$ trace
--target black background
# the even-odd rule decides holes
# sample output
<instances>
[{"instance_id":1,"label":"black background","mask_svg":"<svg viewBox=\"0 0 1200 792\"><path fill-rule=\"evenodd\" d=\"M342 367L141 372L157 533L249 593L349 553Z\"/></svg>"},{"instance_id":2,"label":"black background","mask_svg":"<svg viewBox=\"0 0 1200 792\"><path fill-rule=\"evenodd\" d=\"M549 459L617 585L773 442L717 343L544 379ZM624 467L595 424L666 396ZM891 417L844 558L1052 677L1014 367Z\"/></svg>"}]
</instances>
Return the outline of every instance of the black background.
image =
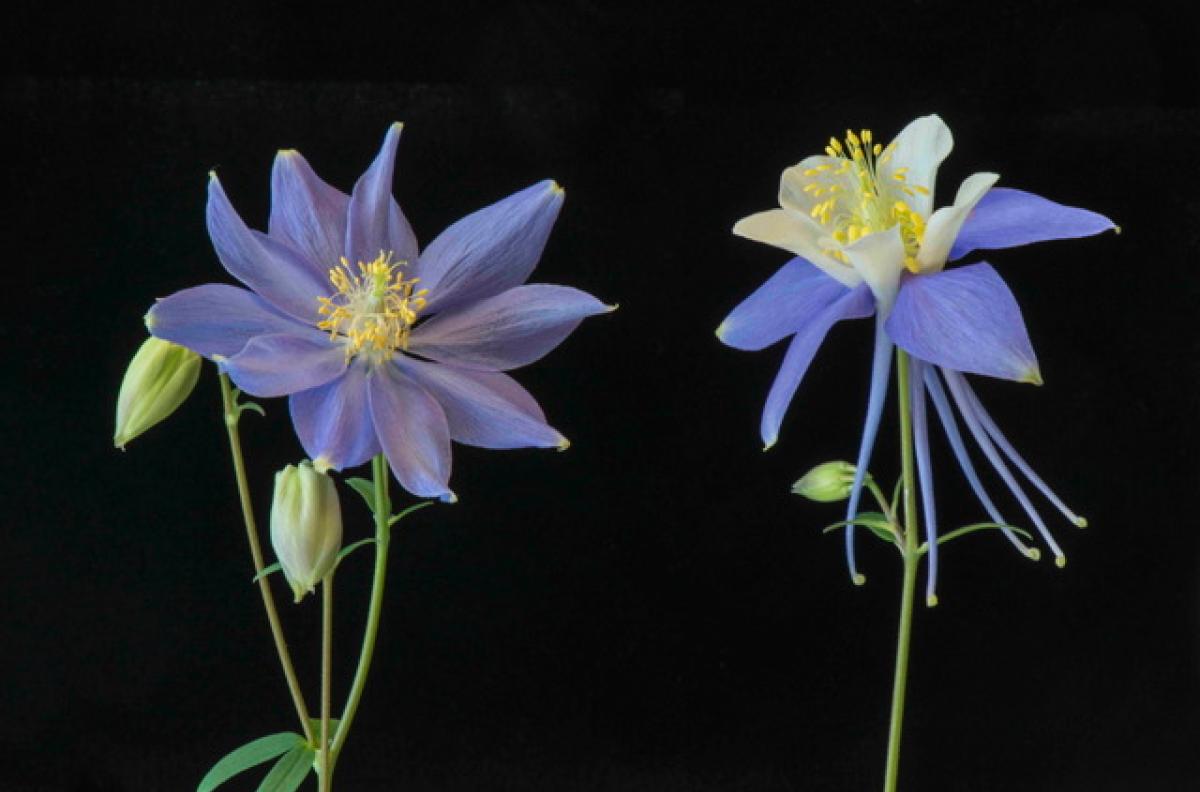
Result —
<instances>
[{"instance_id":1,"label":"black background","mask_svg":"<svg viewBox=\"0 0 1200 792\"><path fill-rule=\"evenodd\" d=\"M1182 6L917 2L879 6L729 4L717 11L674 2L635 7L571 0L561 3L389 4L381 11L204 5L141 11L28 5L11 12L3 30L7 289L3 322L5 513L0 551L0 790L189 790L218 756L247 739L294 726L250 573L210 366L180 413L119 453L109 443L115 395L150 301L188 285L229 279L216 262L204 229L205 172L214 167L249 224L266 224L269 166L276 148L298 147L328 182L348 190L394 119L406 122L394 191L424 244L453 219L546 176L560 180L568 198L535 279L579 286L622 308L588 322L548 358L517 374L574 445L566 454L455 449L453 484L462 502L418 513L397 534L374 673L336 780L342 790L858 790L880 786L900 567L881 545L863 539L867 587L847 583L839 540L818 532L840 512L791 497L787 488L811 463L854 454L865 399L870 323L851 323L834 330L797 395L776 449L761 453L757 418L782 350L745 354L720 346L712 329L787 256L728 233L735 219L773 205L779 172L851 125L889 138L914 116L940 112L957 139L937 185L943 204L965 174L994 169L1004 183L1113 216L1124 232L989 255L1021 302L1047 384L1040 388L976 379L982 396L1016 444L1093 527L1079 532L1045 509L1071 561L1065 570L1021 560L998 536L980 535L946 547L938 608L917 612L902 778L903 790L1186 790L1200 777L1200 518L1195 514L1200 282L1200 121L1195 26L1182 22ZM272 471L302 456L280 400L242 424L260 518L266 515ZM370 557L359 553L339 573L335 698L345 695L365 606ZM313 600L294 608L276 584L294 652L314 702L318 611ZM981 516L939 437L934 449L944 527ZM369 534L368 511L346 490L347 540ZM897 474L891 422L872 469L887 479Z\"/></svg>"}]
</instances>

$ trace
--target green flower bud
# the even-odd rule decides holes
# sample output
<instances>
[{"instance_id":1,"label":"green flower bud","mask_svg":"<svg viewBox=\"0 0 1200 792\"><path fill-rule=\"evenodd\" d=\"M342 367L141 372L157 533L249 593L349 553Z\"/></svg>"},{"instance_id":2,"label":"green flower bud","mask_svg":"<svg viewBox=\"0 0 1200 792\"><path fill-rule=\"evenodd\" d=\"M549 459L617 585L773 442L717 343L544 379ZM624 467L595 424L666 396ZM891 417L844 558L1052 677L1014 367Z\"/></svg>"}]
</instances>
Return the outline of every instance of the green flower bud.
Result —
<instances>
[{"instance_id":1,"label":"green flower bud","mask_svg":"<svg viewBox=\"0 0 1200 792\"><path fill-rule=\"evenodd\" d=\"M856 471L855 466L845 461L830 461L816 466L809 471L793 485L792 492L817 502L836 502L847 498L852 487Z\"/></svg>"},{"instance_id":2,"label":"green flower bud","mask_svg":"<svg viewBox=\"0 0 1200 792\"><path fill-rule=\"evenodd\" d=\"M177 345L151 336L141 346L131 361L122 381L118 398L113 444L123 450L126 444L171 415L188 398L196 383L199 375L201 359L196 353Z\"/></svg>"},{"instance_id":3,"label":"green flower bud","mask_svg":"<svg viewBox=\"0 0 1200 792\"><path fill-rule=\"evenodd\" d=\"M270 521L271 542L284 574L293 591L297 603L331 572L336 562L342 539L342 524L339 500L334 482L328 475L316 471L310 462L304 461L297 466L289 465L276 474Z\"/></svg>"}]
</instances>

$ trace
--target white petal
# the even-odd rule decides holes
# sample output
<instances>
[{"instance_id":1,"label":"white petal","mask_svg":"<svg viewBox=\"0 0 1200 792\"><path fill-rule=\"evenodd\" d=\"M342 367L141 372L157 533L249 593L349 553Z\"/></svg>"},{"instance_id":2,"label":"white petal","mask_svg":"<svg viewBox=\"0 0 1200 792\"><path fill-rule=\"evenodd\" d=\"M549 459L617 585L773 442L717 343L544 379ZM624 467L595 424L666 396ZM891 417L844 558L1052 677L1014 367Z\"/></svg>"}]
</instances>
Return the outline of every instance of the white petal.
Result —
<instances>
[{"instance_id":1,"label":"white petal","mask_svg":"<svg viewBox=\"0 0 1200 792\"><path fill-rule=\"evenodd\" d=\"M829 195L825 194L818 196L804 191L804 187L810 184L821 184L842 183L848 180L847 176L834 177L833 172L840 164L839 159L822 155L815 155L806 158L796 165L788 168L782 172L779 194L779 203L783 208L807 217L815 204L826 199ZM815 169L824 165L830 169L819 175L806 176L804 172Z\"/></svg>"},{"instance_id":2,"label":"white petal","mask_svg":"<svg viewBox=\"0 0 1200 792\"><path fill-rule=\"evenodd\" d=\"M895 184L895 173L902 168L907 169L904 175L906 185L924 187L929 193L906 196L906 202L924 217L928 217L932 209L937 168L953 148L953 138L949 129L938 115L929 115L912 121L896 136L891 145L894 149L887 161L880 166L880 179L889 184Z\"/></svg>"},{"instance_id":3,"label":"white petal","mask_svg":"<svg viewBox=\"0 0 1200 792\"><path fill-rule=\"evenodd\" d=\"M899 286L899 280L904 269L905 251L898 226L868 235L843 249L853 266L875 295L879 317L885 318L894 302Z\"/></svg>"},{"instance_id":4,"label":"white petal","mask_svg":"<svg viewBox=\"0 0 1200 792\"><path fill-rule=\"evenodd\" d=\"M863 280L852 268L842 264L822 251L817 241L828 233L818 224L807 217L782 209L774 209L748 216L738 221L733 228L734 234L786 250L804 258L831 277L849 288L859 285Z\"/></svg>"},{"instance_id":5,"label":"white petal","mask_svg":"<svg viewBox=\"0 0 1200 792\"><path fill-rule=\"evenodd\" d=\"M998 180L998 174L982 172L967 177L960 186L953 205L939 209L929 218L917 259L921 272L937 272L943 268L955 240L965 220L978 202Z\"/></svg>"}]
</instances>

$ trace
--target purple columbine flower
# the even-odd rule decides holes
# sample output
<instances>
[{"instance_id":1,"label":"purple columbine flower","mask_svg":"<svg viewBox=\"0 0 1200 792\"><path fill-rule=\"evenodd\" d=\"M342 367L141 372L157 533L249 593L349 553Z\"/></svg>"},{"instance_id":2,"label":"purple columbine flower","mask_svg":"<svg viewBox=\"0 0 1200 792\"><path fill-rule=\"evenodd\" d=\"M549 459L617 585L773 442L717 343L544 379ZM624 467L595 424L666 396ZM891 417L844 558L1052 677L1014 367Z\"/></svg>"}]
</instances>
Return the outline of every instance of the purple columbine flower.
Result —
<instances>
[{"instance_id":1,"label":"purple columbine flower","mask_svg":"<svg viewBox=\"0 0 1200 792\"><path fill-rule=\"evenodd\" d=\"M733 310L716 332L721 341L740 350L760 350L788 336L792 338L762 415L761 434L767 449L775 444L782 419L811 360L833 323L876 314L876 335L866 418L847 515L850 520L857 512L861 487L880 421L890 373L893 344L912 355L913 420L917 463L929 550L928 600L936 602L937 532L926 418L926 393L932 401L959 464L979 500L995 523L1008 525L985 490L973 466L950 405L951 398L975 442L1025 511L1062 566L1064 555L1010 469L1014 466L1075 525L1087 523L1063 504L1007 440L979 402L963 374L969 372L1040 385L1041 377L1018 304L991 264L980 262L948 270L944 266L976 250L1007 248L1045 240L1082 237L1116 228L1108 218L1086 210L1064 206L1016 189L994 188L998 175L978 172L963 181L952 205L933 210L933 189L937 168L953 147L951 132L938 116L915 119L887 147L874 141L870 131L847 132L844 142L832 138L823 155L811 156L782 173L778 208L748 216L736 224L733 233L796 253L774 276ZM846 528L847 559L852 579L860 581L855 560L853 527ZM1037 559L1038 553L1005 527L1005 536L1026 555Z\"/></svg>"},{"instance_id":2,"label":"purple columbine flower","mask_svg":"<svg viewBox=\"0 0 1200 792\"><path fill-rule=\"evenodd\" d=\"M563 191L553 180L537 183L452 224L419 254L415 234L390 192L401 125L392 124L375 159L348 196L322 181L297 151L280 151L274 163L268 233L249 229L234 210L215 174L209 178L207 224L219 260L247 289L211 283L184 290L157 301L145 318L151 332L216 361L242 390L257 397L287 396L298 438L318 469L354 467L383 451L400 483L416 496L456 500L448 485L451 468L451 440L486 448L567 447L569 441L548 424L535 398L504 372L534 362L560 344L585 317L612 310L588 293L562 285L524 284L536 266L562 203Z\"/></svg>"}]
</instances>

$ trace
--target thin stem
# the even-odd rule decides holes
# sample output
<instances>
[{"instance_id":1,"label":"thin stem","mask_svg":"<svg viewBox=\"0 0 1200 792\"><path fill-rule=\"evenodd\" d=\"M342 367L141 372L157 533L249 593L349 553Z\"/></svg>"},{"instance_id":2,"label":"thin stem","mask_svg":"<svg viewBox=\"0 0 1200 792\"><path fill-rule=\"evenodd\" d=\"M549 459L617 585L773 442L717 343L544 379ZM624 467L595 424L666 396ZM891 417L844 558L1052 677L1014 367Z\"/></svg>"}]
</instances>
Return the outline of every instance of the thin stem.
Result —
<instances>
[{"instance_id":1,"label":"thin stem","mask_svg":"<svg viewBox=\"0 0 1200 792\"><path fill-rule=\"evenodd\" d=\"M334 575L332 571L323 581L321 689L321 741L319 787L320 792L332 792L332 768L330 764L329 745L329 735L331 700L333 597L333 587Z\"/></svg>"},{"instance_id":2,"label":"thin stem","mask_svg":"<svg viewBox=\"0 0 1200 792\"><path fill-rule=\"evenodd\" d=\"M897 373L900 417L904 518L903 576L891 713L884 786L885 792L896 792L908 668L914 599L920 555L918 548L915 471L909 376L909 359L907 353L897 348Z\"/></svg>"},{"instance_id":3,"label":"thin stem","mask_svg":"<svg viewBox=\"0 0 1200 792\"><path fill-rule=\"evenodd\" d=\"M387 557L390 538L388 484L389 471L386 458L380 453L372 461L375 500L374 509L376 535L374 572L368 614L358 663L350 691L330 751L332 765L336 764L356 713L365 685L375 646L381 612L386 575Z\"/></svg>"},{"instance_id":4,"label":"thin stem","mask_svg":"<svg viewBox=\"0 0 1200 792\"><path fill-rule=\"evenodd\" d=\"M219 376L222 395L224 419L229 439L233 464L250 551L262 598L277 652L305 738L311 744L314 739L306 705L290 656L269 584L269 576L263 575L263 556L258 536L241 447L238 425L240 416L228 376L222 372Z\"/></svg>"}]
</instances>

